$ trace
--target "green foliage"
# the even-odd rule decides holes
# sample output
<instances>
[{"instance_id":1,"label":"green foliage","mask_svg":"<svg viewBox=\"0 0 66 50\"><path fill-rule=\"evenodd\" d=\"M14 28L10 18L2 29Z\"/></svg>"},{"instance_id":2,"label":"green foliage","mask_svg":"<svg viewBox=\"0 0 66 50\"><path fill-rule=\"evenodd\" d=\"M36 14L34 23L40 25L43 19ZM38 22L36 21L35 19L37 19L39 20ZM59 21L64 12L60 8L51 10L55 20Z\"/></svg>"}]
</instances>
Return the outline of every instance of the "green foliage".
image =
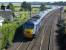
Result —
<instances>
[{"instance_id":1,"label":"green foliage","mask_svg":"<svg viewBox=\"0 0 66 50\"><path fill-rule=\"evenodd\" d=\"M14 5L11 3L9 3L6 8L9 9L11 9L13 12L15 10Z\"/></svg>"},{"instance_id":2,"label":"green foliage","mask_svg":"<svg viewBox=\"0 0 66 50\"><path fill-rule=\"evenodd\" d=\"M31 10L31 4L29 2L27 5L27 8L30 12Z\"/></svg>"},{"instance_id":3,"label":"green foliage","mask_svg":"<svg viewBox=\"0 0 66 50\"><path fill-rule=\"evenodd\" d=\"M2 3L1 8L3 10L5 10L5 7Z\"/></svg>"},{"instance_id":4,"label":"green foliage","mask_svg":"<svg viewBox=\"0 0 66 50\"><path fill-rule=\"evenodd\" d=\"M66 6L64 6L64 12L66 12Z\"/></svg>"},{"instance_id":5,"label":"green foliage","mask_svg":"<svg viewBox=\"0 0 66 50\"><path fill-rule=\"evenodd\" d=\"M21 5L21 9L24 8L22 9L27 10L27 3L24 1Z\"/></svg>"},{"instance_id":6,"label":"green foliage","mask_svg":"<svg viewBox=\"0 0 66 50\"><path fill-rule=\"evenodd\" d=\"M31 4L24 1L21 5L21 9L26 10L24 11L28 10L31 11Z\"/></svg>"},{"instance_id":7,"label":"green foliage","mask_svg":"<svg viewBox=\"0 0 66 50\"><path fill-rule=\"evenodd\" d=\"M3 35L1 41L2 43L0 49L4 48L6 46L6 42L8 37L7 30L8 30L7 27L8 29L7 25L3 25L5 26L1 27L1 31L0 31Z\"/></svg>"},{"instance_id":8,"label":"green foliage","mask_svg":"<svg viewBox=\"0 0 66 50\"><path fill-rule=\"evenodd\" d=\"M38 8L32 8L32 14L35 14L39 12L41 10Z\"/></svg>"},{"instance_id":9,"label":"green foliage","mask_svg":"<svg viewBox=\"0 0 66 50\"><path fill-rule=\"evenodd\" d=\"M9 36L8 40L10 45L12 45L12 43L14 36L16 30L18 26L18 24L14 23L9 23L9 29L8 27L9 31L8 29L9 35Z\"/></svg>"},{"instance_id":10,"label":"green foliage","mask_svg":"<svg viewBox=\"0 0 66 50\"><path fill-rule=\"evenodd\" d=\"M15 18L15 21L6 23L2 25L4 26L0 27L0 31L3 35L1 40L0 38L0 44L1 42L0 46L0 49L5 47L5 45L6 47L8 42L11 46L13 43L12 43L14 36L14 35L16 31L16 29L26 21L29 19L28 11L26 12L20 12L21 15L20 16ZM23 13L24 13L24 14L23 15ZM27 16L27 17L26 18L26 16Z\"/></svg>"},{"instance_id":11,"label":"green foliage","mask_svg":"<svg viewBox=\"0 0 66 50\"><path fill-rule=\"evenodd\" d=\"M0 49L4 48L7 44L8 41L11 46L12 44L12 42L16 29L18 26L16 23L7 23L9 24L4 24L0 29L0 31L3 35L1 40L2 44L1 46L0 44Z\"/></svg>"},{"instance_id":12,"label":"green foliage","mask_svg":"<svg viewBox=\"0 0 66 50\"><path fill-rule=\"evenodd\" d=\"M64 12L66 12L66 8L65 7Z\"/></svg>"}]
</instances>

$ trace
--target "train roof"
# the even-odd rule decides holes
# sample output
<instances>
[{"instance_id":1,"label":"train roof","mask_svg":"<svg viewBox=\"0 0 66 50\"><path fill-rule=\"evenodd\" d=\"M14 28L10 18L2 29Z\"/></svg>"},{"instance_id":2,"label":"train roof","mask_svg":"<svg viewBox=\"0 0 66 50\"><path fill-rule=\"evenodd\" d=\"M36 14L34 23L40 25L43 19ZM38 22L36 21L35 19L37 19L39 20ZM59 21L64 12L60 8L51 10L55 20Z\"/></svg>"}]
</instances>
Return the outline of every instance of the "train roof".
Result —
<instances>
[{"instance_id":1,"label":"train roof","mask_svg":"<svg viewBox=\"0 0 66 50\"><path fill-rule=\"evenodd\" d=\"M45 14L46 16L48 12L52 10L50 8L49 10L43 11L42 11L29 19L28 22L31 22L35 24L38 24L43 17L45 17Z\"/></svg>"},{"instance_id":2,"label":"train roof","mask_svg":"<svg viewBox=\"0 0 66 50\"><path fill-rule=\"evenodd\" d=\"M43 20L43 16L44 17L50 12L56 9L60 8L62 7L53 7L53 8L45 10L46 11L42 11L39 13L30 18L27 22L31 22L35 24L38 24L39 23L42 18Z\"/></svg>"},{"instance_id":3,"label":"train roof","mask_svg":"<svg viewBox=\"0 0 66 50\"><path fill-rule=\"evenodd\" d=\"M38 21L39 20L41 16L37 15L33 17L30 17L32 18L28 21L33 22L34 22L34 23Z\"/></svg>"},{"instance_id":4,"label":"train roof","mask_svg":"<svg viewBox=\"0 0 66 50\"><path fill-rule=\"evenodd\" d=\"M40 21L44 16L43 17L44 12L41 12L37 14L29 19L28 22L31 22L35 24L38 24Z\"/></svg>"}]
</instances>

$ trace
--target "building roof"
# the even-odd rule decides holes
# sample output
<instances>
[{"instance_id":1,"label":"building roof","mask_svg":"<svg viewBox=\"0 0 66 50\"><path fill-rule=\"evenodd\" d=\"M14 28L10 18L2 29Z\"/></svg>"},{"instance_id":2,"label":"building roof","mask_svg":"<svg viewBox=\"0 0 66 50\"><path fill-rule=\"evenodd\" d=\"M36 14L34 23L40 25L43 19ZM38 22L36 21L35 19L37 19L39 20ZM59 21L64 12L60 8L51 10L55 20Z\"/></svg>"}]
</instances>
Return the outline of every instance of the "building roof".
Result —
<instances>
[{"instance_id":1,"label":"building roof","mask_svg":"<svg viewBox=\"0 0 66 50\"><path fill-rule=\"evenodd\" d=\"M7 12L11 12L13 10L7 9L3 10L0 10L1 12L6 11Z\"/></svg>"}]
</instances>

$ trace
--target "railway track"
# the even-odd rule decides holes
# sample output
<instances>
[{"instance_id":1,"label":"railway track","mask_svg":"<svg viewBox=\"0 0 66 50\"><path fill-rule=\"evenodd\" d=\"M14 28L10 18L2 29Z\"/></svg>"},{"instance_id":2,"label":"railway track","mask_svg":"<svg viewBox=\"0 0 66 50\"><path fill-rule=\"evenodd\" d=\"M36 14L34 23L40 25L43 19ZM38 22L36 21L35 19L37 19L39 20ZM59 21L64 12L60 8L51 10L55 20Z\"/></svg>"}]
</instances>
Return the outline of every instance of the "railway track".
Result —
<instances>
[{"instance_id":1,"label":"railway track","mask_svg":"<svg viewBox=\"0 0 66 50\"><path fill-rule=\"evenodd\" d=\"M51 47L50 46L51 34L54 32L52 31L54 28L53 29L55 18L59 18L54 16L56 15L57 17L57 13L53 13L55 14L52 14L46 18L43 19L45 20L42 27L38 33L40 35L38 36L34 39L30 41L29 41L22 39L26 42L21 42L20 44L20 42L15 45L13 45L15 46L6 50L50 50Z\"/></svg>"},{"instance_id":2,"label":"railway track","mask_svg":"<svg viewBox=\"0 0 66 50\"><path fill-rule=\"evenodd\" d=\"M61 17L58 15L56 14L51 16L57 16L53 18L55 19L50 20L52 19L49 20L53 21L49 23L48 21L48 25L44 32L44 36L45 35L43 39L43 44L42 42L41 50L52 50L50 49L54 50L52 49L53 47L53 42L51 42L53 37L53 34L55 30L54 31L54 27L57 23L54 22L57 20L58 20L58 16ZM51 25L50 26L50 24L51 24ZM47 30L47 31L46 32L46 30Z\"/></svg>"},{"instance_id":3,"label":"railway track","mask_svg":"<svg viewBox=\"0 0 66 50\"><path fill-rule=\"evenodd\" d=\"M27 44L27 47L25 49L23 49L23 47L22 47L23 45L21 46L21 48L19 48L18 50L39 50L40 49L41 50L41 47L40 46L42 43L41 43L42 41L41 41L41 38L43 38L44 36L41 36L45 34L41 34L39 35L40 36L33 40L33 41L30 42L29 44ZM47 19L45 22L46 25L44 25L47 29L43 29L43 28L40 30L40 32L37 33L41 33L42 31L43 30L44 33L44 30L46 31L46 30L49 29L50 32L51 33L52 28L51 29L53 22L54 19L53 19L55 17L51 16L52 18L51 18L49 20ZM49 43L50 42L50 34L49 34L49 37L48 37L49 39L48 40L49 40L49 42L48 42L48 50L49 50L49 46L50 44ZM49 26L46 26L49 25ZM49 29L50 26L50 29ZM56 15L56 14L55 14ZM47 20L48 20L48 21ZM49 22L48 21L49 21ZM49 23L50 23L50 24ZM48 28L47 27L48 27ZM49 32L48 32L49 33Z\"/></svg>"},{"instance_id":4,"label":"railway track","mask_svg":"<svg viewBox=\"0 0 66 50\"><path fill-rule=\"evenodd\" d=\"M47 50L59 50L59 46L57 44L57 37L56 37L58 33L56 33L57 27L57 25L56 25L58 21L58 18L61 16L58 14L56 14L56 18L55 19L57 20L54 20L54 24L52 25L51 36L50 36L49 49ZM58 16L58 17L57 18L57 16Z\"/></svg>"},{"instance_id":5,"label":"railway track","mask_svg":"<svg viewBox=\"0 0 66 50\"><path fill-rule=\"evenodd\" d=\"M43 42L42 40L41 50L49 50L50 40L51 33L53 21L54 21L53 16L52 14L51 17L47 23L47 25L45 27L44 35L45 35L43 39L42 38ZM43 43L44 43L44 44L43 45Z\"/></svg>"},{"instance_id":6,"label":"railway track","mask_svg":"<svg viewBox=\"0 0 66 50\"><path fill-rule=\"evenodd\" d=\"M54 28L56 24L57 23L55 23L57 18L57 14L55 15L56 17L54 19L53 23L51 27L49 38L49 44L48 42L49 46L48 44L48 50L53 50L53 37L54 39L53 35L55 30L54 29Z\"/></svg>"}]
</instances>

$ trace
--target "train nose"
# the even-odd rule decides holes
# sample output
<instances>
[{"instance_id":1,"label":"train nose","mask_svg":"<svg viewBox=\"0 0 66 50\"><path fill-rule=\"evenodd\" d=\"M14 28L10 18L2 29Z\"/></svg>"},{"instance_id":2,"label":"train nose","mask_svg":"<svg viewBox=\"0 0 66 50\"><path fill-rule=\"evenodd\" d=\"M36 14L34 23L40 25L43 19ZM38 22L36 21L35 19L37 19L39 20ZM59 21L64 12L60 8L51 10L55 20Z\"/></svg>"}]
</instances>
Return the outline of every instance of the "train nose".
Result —
<instances>
[{"instance_id":1,"label":"train nose","mask_svg":"<svg viewBox=\"0 0 66 50\"><path fill-rule=\"evenodd\" d=\"M32 38L32 34L33 30L31 29L25 29L24 34L24 36L28 38Z\"/></svg>"}]
</instances>

